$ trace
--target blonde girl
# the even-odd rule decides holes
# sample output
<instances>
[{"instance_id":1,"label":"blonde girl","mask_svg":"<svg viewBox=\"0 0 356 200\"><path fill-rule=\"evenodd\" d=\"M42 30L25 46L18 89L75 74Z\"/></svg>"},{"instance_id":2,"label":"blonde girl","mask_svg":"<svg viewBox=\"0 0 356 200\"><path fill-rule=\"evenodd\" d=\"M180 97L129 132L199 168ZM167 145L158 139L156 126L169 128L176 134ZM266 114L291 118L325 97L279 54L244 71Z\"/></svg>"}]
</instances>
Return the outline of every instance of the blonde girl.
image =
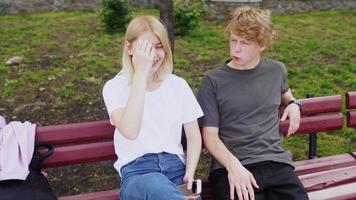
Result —
<instances>
[{"instance_id":1,"label":"blonde girl","mask_svg":"<svg viewBox=\"0 0 356 200\"><path fill-rule=\"evenodd\" d=\"M187 82L181 78L172 74L173 65L171 49L169 43L167 32L163 24L154 16L138 16L133 19L128 26L125 36L125 43L123 51L122 70L112 79L105 84L103 91L103 96L110 118L111 123L116 127L114 137L115 151L118 158L114 166L121 176L121 185L120 200L137 200L141 199L166 200L187 199L180 192L177 187L185 182L189 184L187 188L191 188L201 149L201 138L197 120L203 113ZM182 127L184 128L187 140L187 152L185 156L181 142Z\"/></svg>"}]
</instances>

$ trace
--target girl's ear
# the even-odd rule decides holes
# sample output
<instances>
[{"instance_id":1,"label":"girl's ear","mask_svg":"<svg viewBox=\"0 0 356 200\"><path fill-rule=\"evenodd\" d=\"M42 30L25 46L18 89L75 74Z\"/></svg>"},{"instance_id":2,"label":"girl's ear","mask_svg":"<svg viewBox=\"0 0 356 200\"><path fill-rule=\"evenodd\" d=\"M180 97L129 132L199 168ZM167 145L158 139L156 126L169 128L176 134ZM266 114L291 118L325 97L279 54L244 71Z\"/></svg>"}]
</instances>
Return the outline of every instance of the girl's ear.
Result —
<instances>
[{"instance_id":1,"label":"girl's ear","mask_svg":"<svg viewBox=\"0 0 356 200\"><path fill-rule=\"evenodd\" d=\"M132 44L126 40L125 41L125 47L127 50L129 55L132 56L133 54Z\"/></svg>"}]
</instances>

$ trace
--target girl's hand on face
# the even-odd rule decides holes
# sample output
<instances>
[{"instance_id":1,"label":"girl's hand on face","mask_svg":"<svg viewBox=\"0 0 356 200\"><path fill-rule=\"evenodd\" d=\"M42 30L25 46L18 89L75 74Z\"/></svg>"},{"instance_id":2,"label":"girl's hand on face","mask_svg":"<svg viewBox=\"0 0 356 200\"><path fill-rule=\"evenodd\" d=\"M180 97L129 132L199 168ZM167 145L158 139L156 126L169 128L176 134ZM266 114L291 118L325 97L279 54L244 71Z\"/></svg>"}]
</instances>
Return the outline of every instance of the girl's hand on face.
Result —
<instances>
[{"instance_id":1,"label":"girl's hand on face","mask_svg":"<svg viewBox=\"0 0 356 200\"><path fill-rule=\"evenodd\" d=\"M153 60L155 55L155 49L153 45L150 41L146 40L139 40L135 42L134 41L133 49L132 62L134 67L135 73L141 73L146 76L148 76L153 64Z\"/></svg>"}]
</instances>

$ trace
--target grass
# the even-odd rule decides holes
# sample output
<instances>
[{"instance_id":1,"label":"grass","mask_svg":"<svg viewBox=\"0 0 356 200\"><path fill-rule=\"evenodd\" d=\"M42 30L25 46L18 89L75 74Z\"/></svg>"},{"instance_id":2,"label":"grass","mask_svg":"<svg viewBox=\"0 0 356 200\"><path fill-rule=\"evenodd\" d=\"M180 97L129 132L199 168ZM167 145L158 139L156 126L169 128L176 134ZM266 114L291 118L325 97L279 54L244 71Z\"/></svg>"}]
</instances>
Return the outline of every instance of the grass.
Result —
<instances>
[{"instance_id":1,"label":"grass","mask_svg":"<svg viewBox=\"0 0 356 200\"><path fill-rule=\"evenodd\" d=\"M102 100L101 91L104 83L119 71L122 51L123 38L124 32L113 35L105 34L95 12L60 12L50 13L23 15L5 15L0 17L0 112L9 119L30 120L40 125L83 121L107 118L107 114ZM355 47L356 17L356 10L333 10L328 11L276 16L272 18L279 36L277 41L265 51L265 56L284 62L289 72L289 84L298 98L304 98L307 93L312 93L316 96L334 95L356 90L356 51ZM196 93L203 76L210 70L222 64L228 57L227 38L222 34L222 21L201 21L202 25L188 36L175 38L175 73L186 79ZM356 151L356 136L355 129L345 129L341 131L320 134L318 141L318 155L323 156L332 155L345 152ZM307 136L290 138L284 141L284 146L292 151L296 160L307 158ZM6 66L5 61L13 56L24 56L24 62L18 66ZM208 158L199 167L199 173L207 173ZM157 10L138 10L135 14L143 13L158 14Z\"/></svg>"}]
</instances>

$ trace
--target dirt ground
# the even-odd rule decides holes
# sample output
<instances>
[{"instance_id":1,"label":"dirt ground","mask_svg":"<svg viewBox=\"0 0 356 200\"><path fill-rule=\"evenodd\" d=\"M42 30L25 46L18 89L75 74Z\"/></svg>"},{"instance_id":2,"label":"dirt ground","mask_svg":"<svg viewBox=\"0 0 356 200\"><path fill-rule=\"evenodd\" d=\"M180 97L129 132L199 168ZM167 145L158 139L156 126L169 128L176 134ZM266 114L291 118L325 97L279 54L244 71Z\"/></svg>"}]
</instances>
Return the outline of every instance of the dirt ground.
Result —
<instances>
[{"instance_id":1,"label":"dirt ground","mask_svg":"<svg viewBox=\"0 0 356 200\"><path fill-rule=\"evenodd\" d=\"M58 196L63 196L105 190L114 189L119 187L120 179L118 174L113 166L114 160L85 164L80 164L55 168L42 169L48 174L48 179L57 197ZM38 126L72 123L107 119L107 114L103 102L98 102L90 107L83 105L71 105L67 107L70 109L62 110L57 110L51 109L51 106L40 106L40 109L34 109L34 105L26 105L18 107L16 110L12 109L9 104L1 105L6 102L1 101L0 104L0 108L6 108L0 115L4 116L7 122L14 121L26 121L30 119L31 123L34 123ZM52 105L49 103L44 103L44 105Z\"/></svg>"},{"instance_id":2,"label":"dirt ground","mask_svg":"<svg viewBox=\"0 0 356 200\"><path fill-rule=\"evenodd\" d=\"M56 196L63 196L83 193L99 191L114 189L119 187L120 179L116 171L113 166L114 161L103 161L89 164L81 164L70 166L65 166L56 168L44 169L48 174L48 179L53 189Z\"/></svg>"}]
</instances>

